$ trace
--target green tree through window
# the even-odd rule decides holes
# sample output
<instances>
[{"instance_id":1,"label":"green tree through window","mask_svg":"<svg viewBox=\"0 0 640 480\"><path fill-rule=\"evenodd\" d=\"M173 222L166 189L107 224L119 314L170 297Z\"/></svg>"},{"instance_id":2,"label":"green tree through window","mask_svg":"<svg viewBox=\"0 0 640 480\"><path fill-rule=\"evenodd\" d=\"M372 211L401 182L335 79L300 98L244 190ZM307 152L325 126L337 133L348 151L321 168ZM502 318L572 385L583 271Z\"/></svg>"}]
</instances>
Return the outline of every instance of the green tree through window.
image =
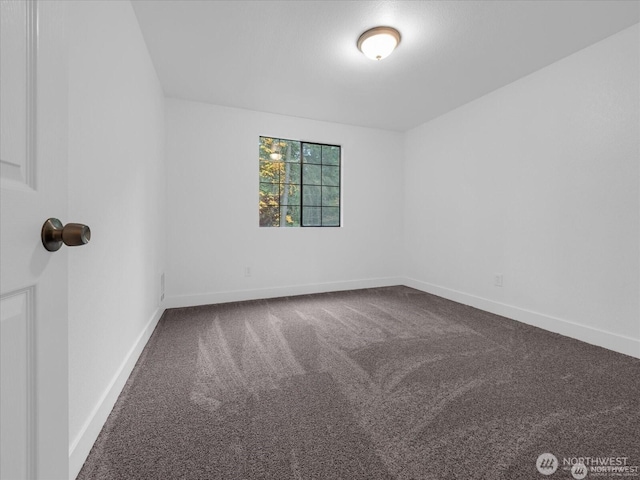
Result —
<instances>
[{"instance_id":1,"label":"green tree through window","mask_svg":"<svg viewBox=\"0 0 640 480\"><path fill-rule=\"evenodd\" d=\"M281 139L261 136L259 140L259 210L261 227L309 227L340 226L340 175L341 153L340 146Z\"/></svg>"}]
</instances>

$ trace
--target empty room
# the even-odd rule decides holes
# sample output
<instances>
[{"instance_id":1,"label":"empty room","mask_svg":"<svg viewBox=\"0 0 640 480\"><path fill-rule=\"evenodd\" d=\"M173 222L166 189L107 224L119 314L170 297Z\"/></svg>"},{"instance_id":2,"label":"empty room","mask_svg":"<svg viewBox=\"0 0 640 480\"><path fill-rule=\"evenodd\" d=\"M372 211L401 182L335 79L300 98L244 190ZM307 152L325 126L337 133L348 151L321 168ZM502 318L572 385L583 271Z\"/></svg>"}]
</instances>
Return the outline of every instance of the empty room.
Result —
<instances>
[{"instance_id":1,"label":"empty room","mask_svg":"<svg viewBox=\"0 0 640 480\"><path fill-rule=\"evenodd\" d=\"M1 480L288 479L516 480L640 478L640 2L632 0L235 1L197 0L0 0L0 160Z\"/></svg>"}]
</instances>

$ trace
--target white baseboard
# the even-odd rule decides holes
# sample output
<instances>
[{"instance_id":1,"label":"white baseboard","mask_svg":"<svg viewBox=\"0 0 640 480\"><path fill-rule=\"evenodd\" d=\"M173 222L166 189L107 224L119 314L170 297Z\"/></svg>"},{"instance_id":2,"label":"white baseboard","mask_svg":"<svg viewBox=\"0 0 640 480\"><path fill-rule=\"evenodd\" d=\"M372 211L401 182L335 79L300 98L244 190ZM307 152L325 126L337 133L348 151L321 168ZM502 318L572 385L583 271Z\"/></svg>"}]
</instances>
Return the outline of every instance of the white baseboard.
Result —
<instances>
[{"instance_id":1,"label":"white baseboard","mask_svg":"<svg viewBox=\"0 0 640 480\"><path fill-rule=\"evenodd\" d=\"M587 326L559 318L498 302L481 297L409 278L404 278L402 283L407 286L492 313L499 315L594 345L631 356L640 359L640 340Z\"/></svg>"},{"instance_id":2,"label":"white baseboard","mask_svg":"<svg viewBox=\"0 0 640 480\"><path fill-rule=\"evenodd\" d=\"M128 352L116 374L99 400L83 426L82 430L71 443L69 449L69 476L71 480L76 478L107 419L135 365L165 309L164 307L160 307L155 312Z\"/></svg>"},{"instance_id":3,"label":"white baseboard","mask_svg":"<svg viewBox=\"0 0 640 480\"><path fill-rule=\"evenodd\" d=\"M284 286L261 289L228 291L186 295L168 296L165 300L164 307L169 308L175 308L222 303L289 296L349 290L399 285L403 283L403 279L395 277L378 278L335 282L299 285Z\"/></svg>"}]
</instances>

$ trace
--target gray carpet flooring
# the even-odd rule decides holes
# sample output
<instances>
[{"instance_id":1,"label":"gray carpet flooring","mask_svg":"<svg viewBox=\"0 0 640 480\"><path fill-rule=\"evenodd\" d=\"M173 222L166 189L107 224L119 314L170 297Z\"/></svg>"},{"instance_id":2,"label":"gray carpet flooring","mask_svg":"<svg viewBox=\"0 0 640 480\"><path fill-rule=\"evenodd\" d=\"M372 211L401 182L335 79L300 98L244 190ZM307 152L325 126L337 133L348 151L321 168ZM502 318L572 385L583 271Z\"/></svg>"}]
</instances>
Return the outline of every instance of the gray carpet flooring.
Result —
<instances>
[{"instance_id":1,"label":"gray carpet flooring","mask_svg":"<svg viewBox=\"0 0 640 480\"><path fill-rule=\"evenodd\" d=\"M563 461L576 457L627 457L626 464L640 466L640 361L406 287L390 287L167 310L146 347L80 473L79 480L100 479L475 479L500 480L573 478ZM561 462L557 472L547 477L537 472L536 458L549 451Z\"/></svg>"}]
</instances>

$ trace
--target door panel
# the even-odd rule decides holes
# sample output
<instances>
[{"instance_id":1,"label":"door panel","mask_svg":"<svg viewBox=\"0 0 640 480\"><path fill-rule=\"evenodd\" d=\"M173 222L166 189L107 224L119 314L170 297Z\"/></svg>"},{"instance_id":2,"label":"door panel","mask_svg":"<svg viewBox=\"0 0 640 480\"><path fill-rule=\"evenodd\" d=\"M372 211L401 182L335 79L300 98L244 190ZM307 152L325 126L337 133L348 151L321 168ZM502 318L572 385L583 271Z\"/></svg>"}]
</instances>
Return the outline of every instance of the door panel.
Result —
<instances>
[{"instance_id":1,"label":"door panel","mask_svg":"<svg viewBox=\"0 0 640 480\"><path fill-rule=\"evenodd\" d=\"M5 180L12 180L20 184L25 184L32 187L33 179L32 159L28 146L34 144L32 136L35 132L34 97L35 91L34 86L36 37L34 25L36 13L35 6L27 1L3 1L0 31L0 40L2 47L2 55L0 60L1 106L2 143L0 147L0 176Z\"/></svg>"},{"instance_id":2,"label":"door panel","mask_svg":"<svg viewBox=\"0 0 640 480\"><path fill-rule=\"evenodd\" d=\"M65 42L66 2L0 0L1 41L0 46L0 274L0 420L2 427L0 442L0 479L67 479L68 473L67 259L66 250L54 253L45 251L40 240L40 228L48 217L57 217L66 220L67 204L67 51Z\"/></svg>"},{"instance_id":3,"label":"door panel","mask_svg":"<svg viewBox=\"0 0 640 480\"><path fill-rule=\"evenodd\" d=\"M7 479L33 478L35 465L34 420L34 383L35 379L32 361L35 343L33 333L33 288L29 288L5 295L0 298L0 339L3 356L0 368L1 392L12 392L8 395L3 394L0 415L2 422L1 436L3 460L0 467L0 478Z\"/></svg>"}]
</instances>

